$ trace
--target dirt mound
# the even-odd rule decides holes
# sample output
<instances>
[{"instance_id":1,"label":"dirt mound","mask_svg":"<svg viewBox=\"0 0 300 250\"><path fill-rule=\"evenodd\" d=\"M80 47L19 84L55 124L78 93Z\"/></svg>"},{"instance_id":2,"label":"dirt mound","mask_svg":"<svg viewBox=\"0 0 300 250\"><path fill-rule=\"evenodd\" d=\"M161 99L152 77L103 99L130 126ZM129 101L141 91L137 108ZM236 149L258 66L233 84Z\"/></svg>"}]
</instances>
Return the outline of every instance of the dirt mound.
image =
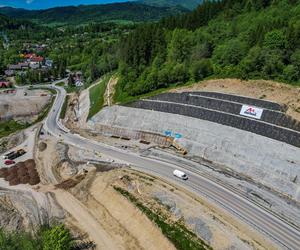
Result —
<instances>
[{"instance_id":1,"label":"dirt mound","mask_svg":"<svg viewBox=\"0 0 300 250\"><path fill-rule=\"evenodd\" d=\"M47 146L47 144L43 142L40 142L38 146L39 151L42 152L45 150L46 150Z\"/></svg>"},{"instance_id":2,"label":"dirt mound","mask_svg":"<svg viewBox=\"0 0 300 250\"><path fill-rule=\"evenodd\" d=\"M15 134L9 135L11 136L5 137L0 139L0 153L3 153L7 151L12 148L16 147L16 146L21 144L22 143L23 143L26 138L24 131L22 131Z\"/></svg>"},{"instance_id":3,"label":"dirt mound","mask_svg":"<svg viewBox=\"0 0 300 250\"><path fill-rule=\"evenodd\" d=\"M20 184L26 184L35 185L39 183L40 183L40 179L38 173L36 169L35 162L35 161L31 159L24 162L20 162L13 166L9 168L6 168L0 169L0 177L5 179L12 186Z\"/></svg>"}]
</instances>

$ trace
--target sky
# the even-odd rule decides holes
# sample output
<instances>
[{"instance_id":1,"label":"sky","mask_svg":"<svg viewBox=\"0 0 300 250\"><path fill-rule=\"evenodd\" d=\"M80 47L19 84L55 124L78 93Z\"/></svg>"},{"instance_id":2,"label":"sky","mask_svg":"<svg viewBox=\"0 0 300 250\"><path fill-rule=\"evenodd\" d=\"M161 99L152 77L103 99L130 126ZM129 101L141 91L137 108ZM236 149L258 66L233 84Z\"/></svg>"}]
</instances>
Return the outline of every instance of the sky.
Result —
<instances>
[{"instance_id":1,"label":"sky","mask_svg":"<svg viewBox=\"0 0 300 250\"><path fill-rule=\"evenodd\" d=\"M0 5L1 7L6 6L29 9L43 9L60 6L65 6L74 5L76 6L82 4L100 4L118 2L125 2L129 0L0 0Z\"/></svg>"}]
</instances>

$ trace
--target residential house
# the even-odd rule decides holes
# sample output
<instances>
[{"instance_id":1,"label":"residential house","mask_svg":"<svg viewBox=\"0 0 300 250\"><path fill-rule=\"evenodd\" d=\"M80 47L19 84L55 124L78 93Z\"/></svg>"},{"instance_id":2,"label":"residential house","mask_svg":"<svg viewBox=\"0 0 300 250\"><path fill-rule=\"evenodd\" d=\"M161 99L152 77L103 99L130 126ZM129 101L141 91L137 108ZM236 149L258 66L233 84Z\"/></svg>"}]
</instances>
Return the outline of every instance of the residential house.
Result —
<instances>
[{"instance_id":1,"label":"residential house","mask_svg":"<svg viewBox=\"0 0 300 250\"><path fill-rule=\"evenodd\" d=\"M6 81L0 81L0 88L8 88L12 87L11 83Z\"/></svg>"},{"instance_id":2,"label":"residential house","mask_svg":"<svg viewBox=\"0 0 300 250\"><path fill-rule=\"evenodd\" d=\"M46 58L45 63L46 66L50 68L54 67L53 66L53 60Z\"/></svg>"},{"instance_id":3,"label":"residential house","mask_svg":"<svg viewBox=\"0 0 300 250\"><path fill-rule=\"evenodd\" d=\"M5 76L10 77L15 75L15 71L13 70L8 70L10 69L4 71L5 75Z\"/></svg>"}]
</instances>

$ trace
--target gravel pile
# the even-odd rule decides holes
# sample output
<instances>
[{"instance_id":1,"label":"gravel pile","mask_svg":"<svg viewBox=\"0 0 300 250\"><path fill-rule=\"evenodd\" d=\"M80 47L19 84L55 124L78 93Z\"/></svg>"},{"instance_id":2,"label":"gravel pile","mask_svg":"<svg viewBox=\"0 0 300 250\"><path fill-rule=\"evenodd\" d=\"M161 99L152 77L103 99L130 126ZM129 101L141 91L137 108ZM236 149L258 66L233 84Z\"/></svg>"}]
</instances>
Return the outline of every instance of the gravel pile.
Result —
<instances>
[{"instance_id":1,"label":"gravel pile","mask_svg":"<svg viewBox=\"0 0 300 250\"><path fill-rule=\"evenodd\" d=\"M198 235L197 236L203 239L209 243L212 238L212 233L209 228L206 224L206 223L201 220L200 218L194 217L190 217L184 221L193 228L194 232Z\"/></svg>"},{"instance_id":2,"label":"gravel pile","mask_svg":"<svg viewBox=\"0 0 300 250\"><path fill-rule=\"evenodd\" d=\"M165 193L156 193L155 192L154 197L160 201L160 203L167 207L170 212L178 219L179 219L183 216L181 211L180 208L178 208L175 201L169 196Z\"/></svg>"}]
</instances>

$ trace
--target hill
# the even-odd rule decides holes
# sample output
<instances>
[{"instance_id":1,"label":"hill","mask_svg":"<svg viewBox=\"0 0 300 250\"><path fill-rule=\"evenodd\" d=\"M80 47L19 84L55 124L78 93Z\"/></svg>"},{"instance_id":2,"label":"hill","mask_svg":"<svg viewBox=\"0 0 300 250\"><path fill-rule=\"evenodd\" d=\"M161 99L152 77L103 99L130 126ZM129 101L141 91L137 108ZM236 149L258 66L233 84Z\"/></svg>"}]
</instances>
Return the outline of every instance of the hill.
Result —
<instances>
[{"instance_id":1,"label":"hill","mask_svg":"<svg viewBox=\"0 0 300 250\"><path fill-rule=\"evenodd\" d=\"M21 26L25 27L32 26L32 25L29 21L21 22L12 18L10 18L4 15L0 14L0 27L1 31L4 30L12 30L20 28Z\"/></svg>"},{"instance_id":2,"label":"hill","mask_svg":"<svg viewBox=\"0 0 300 250\"><path fill-rule=\"evenodd\" d=\"M118 84L116 99L121 102L131 96L138 96L162 88L166 88L189 82L199 81L208 77L221 78L260 79L273 80L300 85L300 1L242 0L223 0L221 1L206 1L193 12L164 19L156 24L146 24L138 28L122 41L121 52L122 57L120 67L121 79Z\"/></svg>"},{"instance_id":3,"label":"hill","mask_svg":"<svg viewBox=\"0 0 300 250\"><path fill-rule=\"evenodd\" d=\"M149 6L141 3L129 2L124 3L120 3L97 5L87 5L60 7L43 10L31 10L19 9L8 7L4 7L0 8L0 13L13 18L19 19L23 19L45 24L53 23L64 24L81 24L90 22L121 21L131 21L135 22L156 21L164 17L189 11L180 6L170 7Z\"/></svg>"},{"instance_id":4,"label":"hill","mask_svg":"<svg viewBox=\"0 0 300 250\"><path fill-rule=\"evenodd\" d=\"M203 0L140 0L142 1L138 1L147 5L156 6L172 7L177 6L181 6L187 9L192 10L196 8L197 6L203 2Z\"/></svg>"}]
</instances>

